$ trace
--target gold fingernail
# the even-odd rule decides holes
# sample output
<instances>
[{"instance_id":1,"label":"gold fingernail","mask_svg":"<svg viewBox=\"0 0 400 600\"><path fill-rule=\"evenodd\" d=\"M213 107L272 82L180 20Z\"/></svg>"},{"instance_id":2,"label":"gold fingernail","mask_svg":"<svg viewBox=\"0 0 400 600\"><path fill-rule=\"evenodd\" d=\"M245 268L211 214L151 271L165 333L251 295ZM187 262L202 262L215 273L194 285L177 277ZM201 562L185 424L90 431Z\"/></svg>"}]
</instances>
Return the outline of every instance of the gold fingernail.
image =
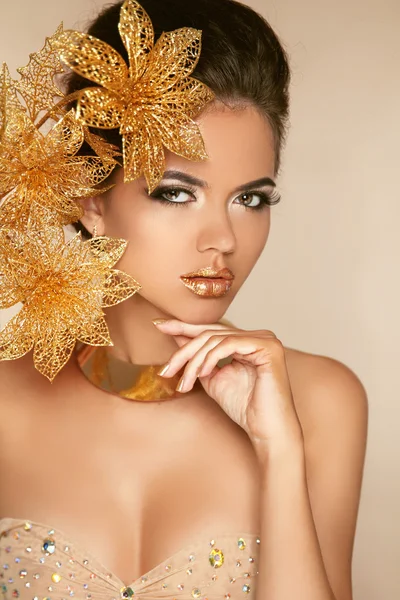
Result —
<instances>
[{"instance_id":1,"label":"gold fingernail","mask_svg":"<svg viewBox=\"0 0 400 600\"><path fill-rule=\"evenodd\" d=\"M167 364L162 367L161 367L157 373L157 375L162 376L166 373L170 366L170 364L169 363L165 363Z\"/></svg>"},{"instance_id":2,"label":"gold fingernail","mask_svg":"<svg viewBox=\"0 0 400 600\"><path fill-rule=\"evenodd\" d=\"M152 320L153 324L156 326L164 323L168 321L168 319L160 319L162 318L158 319Z\"/></svg>"},{"instance_id":3,"label":"gold fingernail","mask_svg":"<svg viewBox=\"0 0 400 600\"><path fill-rule=\"evenodd\" d=\"M179 382L176 388L176 391L181 392L182 394L185 383L185 380L183 376L182 377Z\"/></svg>"}]
</instances>

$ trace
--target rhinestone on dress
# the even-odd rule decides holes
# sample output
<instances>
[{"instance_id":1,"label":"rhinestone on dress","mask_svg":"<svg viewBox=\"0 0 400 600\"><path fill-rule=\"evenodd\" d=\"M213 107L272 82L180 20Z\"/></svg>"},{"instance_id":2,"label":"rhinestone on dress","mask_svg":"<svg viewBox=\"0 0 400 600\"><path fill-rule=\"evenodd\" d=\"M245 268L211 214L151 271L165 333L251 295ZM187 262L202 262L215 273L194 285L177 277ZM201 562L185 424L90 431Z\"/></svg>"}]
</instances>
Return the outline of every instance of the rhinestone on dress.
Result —
<instances>
[{"instance_id":1,"label":"rhinestone on dress","mask_svg":"<svg viewBox=\"0 0 400 600\"><path fill-rule=\"evenodd\" d=\"M244 584L242 588L242 591L246 593L249 593L250 591L250 586L248 584Z\"/></svg>"},{"instance_id":2,"label":"rhinestone on dress","mask_svg":"<svg viewBox=\"0 0 400 600\"><path fill-rule=\"evenodd\" d=\"M55 552L56 546L55 542L54 540L50 538L46 538L43 542L42 549L43 552L47 554L52 554Z\"/></svg>"},{"instance_id":3,"label":"rhinestone on dress","mask_svg":"<svg viewBox=\"0 0 400 600\"><path fill-rule=\"evenodd\" d=\"M209 561L212 567L217 568L221 567L224 562L224 555L222 551L218 549L212 549L209 555Z\"/></svg>"},{"instance_id":4,"label":"rhinestone on dress","mask_svg":"<svg viewBox=\"0 0 400 600\"><path fill-rule=\"evenodd\" d=\"M246 547L246 543L244 539L243 538L239 538L237 543L240 550L244 550Z\"/></svg>"},{"instance_id":5,"label":"rhinestone on dress","mask_svg":"<svg viewBox=\"0 0 400 600\"><path fill-rule=\"evenodd\" d=\"M193 598L200 598L201 594L201 593L200 589L196 588L193 588L191 594Z\"/></svg>"},{"instance_id":6,"label":"rhinestone on dress","mask_svg":"<svg viewBox=\"0 0 400 600\"><path fill-rule=\"evenodd\" d=\"M53 573L51 577L52 581L55 583L59 583L61 581L62 577L57 573Z\"/></svg>"},{"instance_id":7,"label":"rhinestone on dress","mask_svg":"<svg viewBox=\"0 0 400 600\"><path fill-rule=\"evenodd\" d=\"M131 598L133 595L134 597L134 591L129 587L125 587L121 589L121 597L124 598Z\"/></svg>"}]
</instances>

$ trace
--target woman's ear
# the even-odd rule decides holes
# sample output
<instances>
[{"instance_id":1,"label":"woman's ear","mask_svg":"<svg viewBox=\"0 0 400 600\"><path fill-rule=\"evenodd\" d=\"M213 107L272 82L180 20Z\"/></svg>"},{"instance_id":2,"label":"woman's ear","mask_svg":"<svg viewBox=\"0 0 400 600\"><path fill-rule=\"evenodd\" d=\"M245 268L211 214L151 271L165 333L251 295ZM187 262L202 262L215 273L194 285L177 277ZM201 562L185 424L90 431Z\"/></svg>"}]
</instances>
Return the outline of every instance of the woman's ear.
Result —
<instances>
[{"instance_id":1,"label":"woman's ear","mask_svg":"<svg viewBox=\"0 0 400 600\"><path fill-rule=\"evenodd\" d=\"M103 204L102 199L98 196L94 196L96 197L82 198L78 200L85 212L84 216L80 220L86 229L92 234L95 226L97 235L104 235L105 227L103 217Z\"/></svg>"}]
</instances>

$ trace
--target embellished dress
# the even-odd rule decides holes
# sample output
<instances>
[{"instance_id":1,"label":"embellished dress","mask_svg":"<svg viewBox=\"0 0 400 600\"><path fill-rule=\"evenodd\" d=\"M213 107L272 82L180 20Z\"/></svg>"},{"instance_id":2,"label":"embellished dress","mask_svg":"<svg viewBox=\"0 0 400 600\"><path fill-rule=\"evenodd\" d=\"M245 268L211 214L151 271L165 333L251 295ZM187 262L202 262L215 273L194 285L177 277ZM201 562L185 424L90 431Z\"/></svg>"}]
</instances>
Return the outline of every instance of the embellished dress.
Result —
<instances>
[{"instance_id":1,"label":"embellished dress","mask_svg":"<svg viewBox=\"0 0 400 600\"><path fill-rule=\"evenodd\" d=\"M4 517L0 523L0 600L68 600L71 596L78 600L194 600L235 600L254 599L258 569L258 558L260 539L256 534L220 535L198 541L172 555L133 582L124 582L65 534L44 524Z\"/></svg>"}]
</instances>

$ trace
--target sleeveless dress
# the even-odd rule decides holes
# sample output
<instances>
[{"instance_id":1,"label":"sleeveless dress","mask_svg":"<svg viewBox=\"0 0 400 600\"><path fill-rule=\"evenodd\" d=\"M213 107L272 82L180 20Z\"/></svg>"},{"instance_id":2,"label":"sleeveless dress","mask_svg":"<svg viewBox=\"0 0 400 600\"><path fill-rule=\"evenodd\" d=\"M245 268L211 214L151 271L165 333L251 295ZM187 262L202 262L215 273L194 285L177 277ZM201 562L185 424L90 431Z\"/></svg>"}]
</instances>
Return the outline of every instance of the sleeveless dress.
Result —
<instances>
[{"instance_id":1,"label":"sleeveless dress","mask_svg":"<svg viewBox=\"0 0 400 600\"><path fill-rule=\"evenodd\" d=\"M62 532L40 523L4 517L0 522L0 600L68 600L73 597L77 600L191 600L254 600L255 596L260 538L255 534L243 533L236 535L224 534L198 541L172 555L133 582L124 582Z\"/></svg>"}]
</instances>

